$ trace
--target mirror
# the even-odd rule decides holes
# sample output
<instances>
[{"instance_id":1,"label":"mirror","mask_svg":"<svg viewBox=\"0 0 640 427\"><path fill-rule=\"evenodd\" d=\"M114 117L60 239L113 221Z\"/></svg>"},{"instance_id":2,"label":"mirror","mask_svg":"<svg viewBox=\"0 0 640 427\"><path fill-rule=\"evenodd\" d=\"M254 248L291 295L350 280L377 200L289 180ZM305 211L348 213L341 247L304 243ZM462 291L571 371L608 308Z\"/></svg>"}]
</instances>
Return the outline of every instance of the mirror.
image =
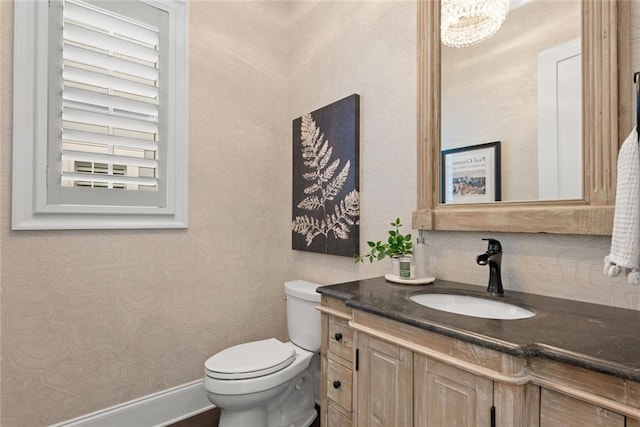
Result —
<instances>
[{"instance_id":1,"label":"mirror","mask_svg":"<svg viewBox=\"0 0 640 427\"><path fill-rule=\"evenodd\" d=\"M568 200L554 200L540 201L533 197L510 197L505 201L494 203L442 203L441 176L441 149L447 150L446 142L441 145L442 124L440 119L444 109L441 105L441 47L439 34L440 16L440 1L421 0L418 4L418 28L419 36L418 59L418 206L413 215L413 227L417 229L519 232L545 232L569 234L610 234L612 226L617 150L630 127L631 91L629 19L629 2L597 2L585 0L581 2L581 35L582 43L581 64L582 86L581 142L582 152L576 155L581 161L581 194ZM465 141L460 145L498 141L495 137L490 140ZM619 77L618 70L624 70Z\"/></svg>"},{"instance_id":2,"label":"mirror","mask_svg":"<svg viewBox=\"0 0 640 427\"><path fill-rule=\"evenodd\" d=\"M549 1L523 0L514 3L497 33L482 42L463 48L441 46L441 152L500 140L500 181L491 186L486 163L473 165L468 162L450 161L443 178L450 185L441 202L471 203L479 199L510 201L572 199L582 199L581 58L581 0ZM490 197L489 193L499 183L500 198Z\"/></svg>"}]
</instances>

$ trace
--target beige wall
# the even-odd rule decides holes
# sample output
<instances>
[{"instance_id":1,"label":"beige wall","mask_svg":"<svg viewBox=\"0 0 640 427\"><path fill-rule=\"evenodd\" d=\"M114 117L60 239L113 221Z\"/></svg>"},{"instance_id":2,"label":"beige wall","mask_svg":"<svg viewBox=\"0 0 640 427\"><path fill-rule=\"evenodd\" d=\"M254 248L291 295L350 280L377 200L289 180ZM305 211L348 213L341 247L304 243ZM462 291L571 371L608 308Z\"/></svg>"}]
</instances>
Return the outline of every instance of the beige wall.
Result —
<instances>
[{"instance_id":1,"label":"beige wall","mask_svg":"<svg viewBox=\"0 0 640 427\"><path fill-rule=\"evenodd\" d=\"M361 248L366 248L366 240L386 239L389 223L399 216L405 225L404 231L409 233L411 225L411 212L416 204L416 5L413 1L334 1L292 2L290 24L289 85L289 116L293 118L351 94L358 93L361 98L360 171L361 221L360 227ZM330 283L385 274L387 262L355 266L352 258L293 252L291 270L293 275Z\"/></svg>"},{"instance_id":2,"label":"beige wall","mask_svg":"<svg viewBox=\"0 0 640 427\"><path fill-rule=\"evenodd\" d=\"M57 422L201 378L206 358L227 346L244 341L275 336L286 339L282 283L287 279L285 262L290 246L287 236L290 212L290 145L287 109L287 4L280 2L190 2L190 222L188 230L10 232L12 67L12 2L0 0L1 115L0 120L1 162L0 234L2 245L2 334L1 338L2 398L0 425L33 427Z\"/></svg>"},{"instance_id":3,"label":"beige wall","mask_svg":"<svg viewBox=\"0 0 640 427\"><path fill-rule=\"evenodd\" d=\"M286 338L281 282L300 277L328 284L386 273L386 263L357 266L348 258L290 251L291 119L353 93L361 94L361 176L362 210L361 241L383 238L388 222L399 215L408 225L415 202L416 74L415 53L415 3L407 1L335 2L191 2L191 55L190 228L183 231L102 231L10 232L12 2L0 0L0 222L2 291L1 338L2 400L0 425L10 427L47 425L202 377L202 362L217 350L237 342L271 336ZM510 234L497 236L505 243L504 274L506 288L640 309L640 289L627 285L623 278L611 280L601 276L602 258L608 251L609 238ZM489 272L474 263L475 255L484 250L483 233L430 233L439 277L484 284ZM640 69L639 0L634 0L634 69Z\"/></svg>"}]
</instances>

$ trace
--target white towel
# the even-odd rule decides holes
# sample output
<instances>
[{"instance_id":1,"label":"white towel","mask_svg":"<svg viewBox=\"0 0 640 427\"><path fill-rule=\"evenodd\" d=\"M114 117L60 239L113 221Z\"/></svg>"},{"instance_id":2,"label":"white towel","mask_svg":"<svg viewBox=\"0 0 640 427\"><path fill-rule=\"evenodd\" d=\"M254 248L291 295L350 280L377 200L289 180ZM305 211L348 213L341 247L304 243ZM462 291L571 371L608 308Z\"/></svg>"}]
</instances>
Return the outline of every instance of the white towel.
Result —
<instances>
[{"instance_id":1,"label":"white towel","mask_svg":"<svg viewBox=\"0 0 640 427\"><path fill-rule=\"evenodd\" d=\"M617 276L623 268L628 269L628 280L630 284L640 285L640 154L637 128L635 128L624 142L618 154L617 169L617 182L613 229L610 254L605 259L604 273L610 277Z\"/></svg>"}]
</instances>

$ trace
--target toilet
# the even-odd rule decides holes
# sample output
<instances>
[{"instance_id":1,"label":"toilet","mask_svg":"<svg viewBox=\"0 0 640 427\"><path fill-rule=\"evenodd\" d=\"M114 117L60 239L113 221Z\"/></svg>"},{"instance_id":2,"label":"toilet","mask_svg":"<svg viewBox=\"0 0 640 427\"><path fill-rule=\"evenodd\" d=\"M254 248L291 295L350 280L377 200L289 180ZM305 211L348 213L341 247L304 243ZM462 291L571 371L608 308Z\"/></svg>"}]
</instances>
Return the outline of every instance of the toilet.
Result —
<instances>
[{"instance_id":1,"label":"toilet","mask_svg":"<svg viewBox=\"0 0 640 427\"><path fill-rule=\"evenodd\" d=\"M320 295L315 292L317 284L301 280L284 283L288 332L290 341L285 343L273 338L240 344L223 350L206 360L204 384L209 400L221 410L219 427L308 427L317 416L315 405L319 400L320 313L315 308L320 301Z\"/></svg>"}]
</instances>

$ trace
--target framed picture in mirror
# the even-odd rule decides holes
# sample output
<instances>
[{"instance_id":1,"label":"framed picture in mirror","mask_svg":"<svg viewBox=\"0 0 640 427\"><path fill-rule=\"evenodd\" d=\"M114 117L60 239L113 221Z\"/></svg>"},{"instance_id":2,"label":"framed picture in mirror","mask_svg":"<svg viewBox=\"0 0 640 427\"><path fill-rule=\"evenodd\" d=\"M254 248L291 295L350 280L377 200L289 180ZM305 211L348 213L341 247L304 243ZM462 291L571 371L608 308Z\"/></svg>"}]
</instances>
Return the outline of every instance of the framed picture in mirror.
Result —
<instances>
[{"instance_id":1,"label":"framed picture in mirror","mask_svg":"<svg viewBox=\"0 0 640 427\"><path fill-rule=\"evenodd\" d=\"M441 160L441 203L448 204L483 203L501 200L501 188L500 141L456 148L442 151Z\"/></svg>"}]
</instances>

